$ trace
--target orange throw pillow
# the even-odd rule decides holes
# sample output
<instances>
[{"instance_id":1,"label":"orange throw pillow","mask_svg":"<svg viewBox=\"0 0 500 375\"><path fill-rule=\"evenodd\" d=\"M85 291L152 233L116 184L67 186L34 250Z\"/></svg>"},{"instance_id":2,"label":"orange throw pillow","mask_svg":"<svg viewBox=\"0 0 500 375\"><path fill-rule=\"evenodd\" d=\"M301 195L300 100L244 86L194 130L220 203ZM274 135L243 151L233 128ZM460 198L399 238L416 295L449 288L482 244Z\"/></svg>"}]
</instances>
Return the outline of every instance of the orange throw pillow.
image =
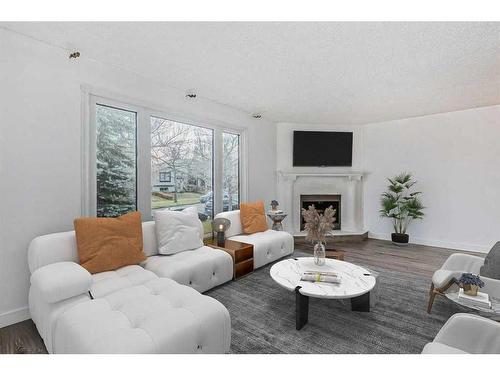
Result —
<instances>
[{"instance_id":1,"label":"orange throw pillow","mask_svg":"<svg viewBox=\"0 0 500 375\"><path fill-rule=\"evenodd\" d=\"M146 259L146 255L143 251L143 242L141 216L140 212L132 212L116 218L77 218L74 222L78 252L81 266L88 270L91 274L107 271L115 270L124 266L138 264Z\"/></svg>"},{"instance_id":2,"label":"orange throw pillow","mask_svg":"<svg viewBox=\"0 0 500 375\"><path fill-rule=\"evenodd\" d=\"M251 234L268 230L263 201L258 201L256 202L249 202L240 204L240 218L244 234Z\"/></svg>"}]
</instances>

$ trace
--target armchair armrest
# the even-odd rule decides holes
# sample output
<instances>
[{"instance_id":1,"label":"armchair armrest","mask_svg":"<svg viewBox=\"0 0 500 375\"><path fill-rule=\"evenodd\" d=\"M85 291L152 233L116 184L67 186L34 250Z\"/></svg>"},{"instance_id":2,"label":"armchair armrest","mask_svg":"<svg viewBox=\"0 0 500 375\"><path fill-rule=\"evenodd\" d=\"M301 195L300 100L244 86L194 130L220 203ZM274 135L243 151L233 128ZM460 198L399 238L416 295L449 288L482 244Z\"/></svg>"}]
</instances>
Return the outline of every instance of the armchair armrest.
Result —
<instances>
[{"instance_id":1,"label":"armchair armrest","mask_svg":"<svg viewBox=\"0 0 500 375\"><path fill-rule=\"evenodd\" d=\"M54 303L82 294L87 293L90 289L92 282L91 274L84 268L75 262L57 262L42 267L36 270L31 276L30 281L32 287L36 289L42 298L48 303Z\"/></svg>"},{"instance_id":2,"label":"armchair armrest","mask_svg":"<svg viewBox=\"0 0 500 375\"><path fill-rule=\"evenodd\" d=\"M484 264L484 258L476 256L465 254L455 253L449 256L441 268L442 269L452 271L470 272L475 274L479 274L481 266Z\"/></svg>"},{"instance_id":3,"label":"armchair armrest","mask_svg":"<svg viewBox=\"0 0 500 375\"><path fill-rule=\"evenodd\" d=\"M475 315L460 313L454 315L448 320L435 337L434 341L452 347L459 349L468 353L477 354L500 353L500 324L492 320Z\"/></svg>"}]
</instances>

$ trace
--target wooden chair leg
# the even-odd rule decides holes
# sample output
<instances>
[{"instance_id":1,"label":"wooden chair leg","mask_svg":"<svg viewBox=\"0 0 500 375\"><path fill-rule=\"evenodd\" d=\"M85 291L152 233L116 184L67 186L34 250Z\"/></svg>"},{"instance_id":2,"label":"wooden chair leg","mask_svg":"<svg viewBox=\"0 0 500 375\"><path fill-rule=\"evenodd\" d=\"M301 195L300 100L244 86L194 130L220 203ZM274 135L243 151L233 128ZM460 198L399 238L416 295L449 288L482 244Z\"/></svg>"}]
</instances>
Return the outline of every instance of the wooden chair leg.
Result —
<instances>
[{"instance_id":1,"label":"wooden chair leg","mask_svg":"<svg viewBox=\"0 0 500 375\"><path fill-rule=\"evenodd\" d=\"M453 285L457 283L458 285L458 283L454 278L450 280L444 287L437 289L438 290L440 294L445 294L443 293Z\"/></svg>"},{"instance_id":2,"label":"wooden chair leg","mask_svg":"<svg viewBox=\"0 0 500 375\"><path fill-rule=\"evenodd\" d=\"M432 282L431 285L429 293L429 298L427 310L427 313L430 313L432 308L435 297L437 293L434 287L434 285Z\"/></svg>"},{"instance_id":3,"label":"wooden chair leg","mask_svg":"<svg viewBox=\"0 0 500 375\"><path fill-rule=\"evenodd\" d=\"M441 288L435 288L433 283L431 283L431 285L429 293L429 298L427 310L427 313L430 313L433 305L434 300L436 295L444 295L444 292L448 289L454 284L457 283L455 279L451 279L445 286Z\"/></svg>"}]
</instances>

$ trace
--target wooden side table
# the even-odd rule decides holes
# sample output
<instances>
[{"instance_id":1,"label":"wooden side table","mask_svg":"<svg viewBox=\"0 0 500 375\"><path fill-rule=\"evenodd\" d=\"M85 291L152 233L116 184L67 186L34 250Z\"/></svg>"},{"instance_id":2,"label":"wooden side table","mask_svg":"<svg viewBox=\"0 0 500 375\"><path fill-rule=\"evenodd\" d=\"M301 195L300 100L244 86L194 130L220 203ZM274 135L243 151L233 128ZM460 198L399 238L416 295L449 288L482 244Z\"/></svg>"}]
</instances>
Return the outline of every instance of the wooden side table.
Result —
<instances>
[{"instance_id":1,"label":"wooden side table","mask_svg":"<svg viewBox=\"0 0 500 375\"><path fill-rule=\"evenodd\" d=\"M226 239L223 247L217 245L217 239L209 239L205 241L205 245L217 249L222 250L228 253L233 259L233 280L252 272L254 268L253 251L253 245L232 240Z\"/></svg>"},{"instance_id":2,"label":"wooden side table","mask_svg":"<svg viewBox=\"0 0 500 375\"><path fill-rule=\"evenodd\" d=\"M339 260L343 261L344 259L344 252L336 250L328 250L328 248L325 252L325 254L326 258L330 258Z\"/></svg>"}]
</instances>

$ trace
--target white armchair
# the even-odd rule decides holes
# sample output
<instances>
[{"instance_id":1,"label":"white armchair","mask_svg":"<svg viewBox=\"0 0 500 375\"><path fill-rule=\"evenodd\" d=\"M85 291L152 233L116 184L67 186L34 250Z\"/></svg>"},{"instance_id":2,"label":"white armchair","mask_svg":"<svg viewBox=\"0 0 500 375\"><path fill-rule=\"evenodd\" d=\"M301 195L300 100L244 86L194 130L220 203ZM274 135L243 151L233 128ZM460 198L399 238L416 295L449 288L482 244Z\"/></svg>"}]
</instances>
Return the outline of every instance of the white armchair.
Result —
<instances>
[{"instance_id":1,"label":"white armchair","mask_svg":"<svg viewBox=\"0 0 500 375\"><path fill-rule=\"evenodd\" d=\"M428 303L427 312L430 313L436 295L443 295L446 290L452 285L456 283L456 279L460 277L462 273L466 273L469 272L475 274L479 274L484 262L484 258L466 254L454 253L444 263L440 269L433 274L432 281L429 293L430 294Z\"/></svg>"},{"instance_id":2,"label":"white armchair","mask_svg":"<svg viewBox=\"0 0 500 375\"><path fill-rule=\"evenodd\" d=\"M425 345L421 354L500 354L500 323L476 315L460 313L452 316L445 324L438 333L432 342Z\"/></svg>"}]
</instances>

